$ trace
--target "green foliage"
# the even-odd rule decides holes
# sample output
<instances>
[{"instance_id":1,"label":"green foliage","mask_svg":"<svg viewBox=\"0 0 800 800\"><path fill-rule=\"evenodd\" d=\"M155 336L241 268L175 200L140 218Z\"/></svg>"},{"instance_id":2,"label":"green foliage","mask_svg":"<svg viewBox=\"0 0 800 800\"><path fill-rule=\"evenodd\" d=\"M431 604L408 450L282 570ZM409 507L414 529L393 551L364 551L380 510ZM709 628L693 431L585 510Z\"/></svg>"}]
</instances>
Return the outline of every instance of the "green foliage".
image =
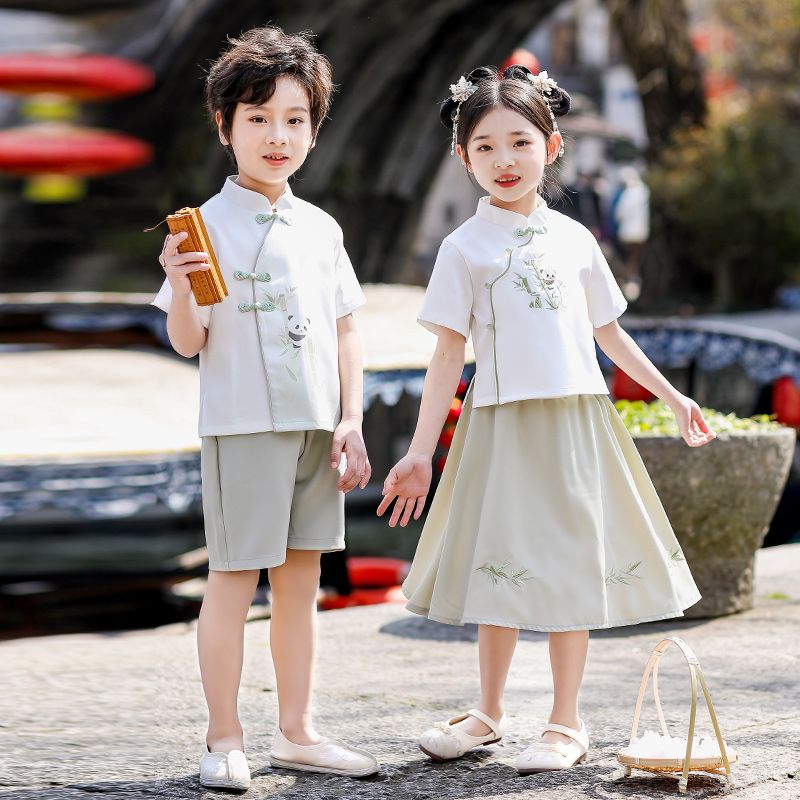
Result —
<instances>
[{"instance_id":1,"label":"green foliage","mask_svg":"<svg viewBox=\"0 0 800 800\"><path fill-rule=\"evenodd\" d=\"M629 432L634 436L661 436L678 437L679 433L673 412L663 401L655 401L649 404L641 401L617 400L615 406ZM710 428L717 434L739 435L778 429L782 426L769 415L759 415L747 418L741 418L732 413L725 414L712 409L702 408L703 415Z\"/></svg>"},{"instance_id":2,"label":"green foliage","mask_svg":"<svg viewBox=\"0 0 800 800\"><path fill-rule=\"evenodd\" d=\"M648 177L654 200L678 226L674 239L681 260L689 265L692 274L707 273L713 278L718 304L729 309L771 305L776 288L788 280L800 280L800 191L800 130L780 103L764 98L744 110L733 113L725 109L715 108L705 127L682 131L674 139Z\"/></svg>"}]
</instances>

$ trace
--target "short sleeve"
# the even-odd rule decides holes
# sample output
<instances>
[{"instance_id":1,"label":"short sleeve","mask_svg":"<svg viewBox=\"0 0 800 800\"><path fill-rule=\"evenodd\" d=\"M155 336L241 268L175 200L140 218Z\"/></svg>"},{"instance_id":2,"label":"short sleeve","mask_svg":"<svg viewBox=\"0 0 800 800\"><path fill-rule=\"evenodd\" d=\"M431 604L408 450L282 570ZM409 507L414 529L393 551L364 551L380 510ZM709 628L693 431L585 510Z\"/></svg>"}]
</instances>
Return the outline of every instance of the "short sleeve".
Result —
<instances>
[{"instance_id":1,"label":"short sleeve","mask_svg":"<svg viewBox=\"0 0 800 800\"><path fill-rule=\"evenodd\" d=\"M172 300L172 294L171 285L168 279L165 279L159 291L155 297L150 303L168 314L170 309ZM199 318L201 323L205 328L209 327L212 306L198 306L193 295L191 295L191 302Z\"/></svg>"},{"instance_id":2,"label":"short sleeve","mask_svg":"<svg viewBox=\"0 0 800 800\"><path fill-rule=\"evenodd\" d=\"M598 328L608 324L619 317L627 309L627 303L596 240L592 236L592 265L591 272L586 290L587 305L590 320L594 328Z\"/></svg>"},{"instance_id":3,"label":"short sleeve","mask_svg":"<svg viewBox=\"0 0 800 800\"><path fill-rule=\"evenodd\" d=\"M355 273L354 269L343 244L343 235L339 229L335 247L335 273L336 319L341 318L351 313L356 309L365 304L366 300Z\"/></svg>"},{"instance_id":4,"label":"short sleeve","mask_svg":"<svg viewBox=\"0 0 800 800\"><path fill-rule=\"evenodd\" d=\"M465 339L469 338L473 304L473 294L472 283L468 267L458 248L446 239L440 247L428 285L418 319L419 323L429 330L438 335L440 327L445 327L460 333Z\"/></svg>"}]
</instances>

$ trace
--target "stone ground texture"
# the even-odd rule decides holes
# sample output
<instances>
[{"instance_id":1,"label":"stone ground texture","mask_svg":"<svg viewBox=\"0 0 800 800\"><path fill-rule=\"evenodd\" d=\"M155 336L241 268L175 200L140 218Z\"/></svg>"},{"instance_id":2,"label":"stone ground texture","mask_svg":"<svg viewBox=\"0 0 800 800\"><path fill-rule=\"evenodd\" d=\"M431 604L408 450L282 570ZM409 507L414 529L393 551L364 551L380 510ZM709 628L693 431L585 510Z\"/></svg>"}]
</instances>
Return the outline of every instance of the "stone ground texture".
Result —
<instances>
[{"instance_id":1,"label":"stone ground texture","mask_svg":"<svg viewBox=\"0 0 800 800\"><path fill-rule=\"evenodd\" d=\"M573 770L522 778L513 769L514 756L537 734L549 710L550 682L545 635L523 633L512 669L507 697L511 731L502 744L476 751L457 762L433 765L416 747L416 735L427 726L475 703L478 688L476 630L429 623L397 606L375 606L321 614L316 703L317 728L374 751L382 764L379 776L363 781L271 770L267 753L276 722L275 683L267 648L268 621L248 623L246 659L240 701L254 783L244 798L367 798L399 800L492 800L545 797L552 799L677 797L677 780L638 773L626 780L613 754L627 741L640 675L652 647L666 635L680 635L695 649L706 674L725 737L740 753L733 790L720 778L698 774L690 778L688 797L705 798L726 793L740 800L796 800L800 795L800 544L759 551L755 609L715 620L672 621L593 634L582 698L582 712L593 742L589 763ZM194 623L141 632L62 636L0 643L0 799L5 800L69 800L88 797L185 799L233 796L199 788L197 770L206 717L195 651ZM686 730L689 696L688 672L676 649L671 648L661 667L663 704L676 733ZM656 721L649 696L645 721L652 728ZM706 712L699 712L699 729L711 730Z\"/></svg>"}]
</instances>

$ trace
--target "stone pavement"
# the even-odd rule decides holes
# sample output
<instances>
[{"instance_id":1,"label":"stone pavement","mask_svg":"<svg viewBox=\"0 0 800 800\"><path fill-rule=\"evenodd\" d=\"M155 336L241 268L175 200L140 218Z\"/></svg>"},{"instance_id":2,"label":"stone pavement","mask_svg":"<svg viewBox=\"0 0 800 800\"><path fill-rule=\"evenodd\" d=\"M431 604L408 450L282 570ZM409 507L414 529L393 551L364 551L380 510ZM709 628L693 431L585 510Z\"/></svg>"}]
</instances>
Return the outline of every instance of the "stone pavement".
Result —
<instances>
[{"instance_id":1,"label":"stone pavement","mask_svg":"<svg viewBox=\"0 0 800 800\"><path fill-rule=\"evenodd\" d=\"M524 633L511 671L507 699L512 731L504 741L449 764L433 764L416 748L415 737L424 727L470 705L478 695L476 633L473 628L450 628L414 616L397 606L375 606L321 614L316 720L319 729L373 750L382 764L379 776L363 781L271 770L267 754L276 719L274 680L267 649L268 621L255 621L247 625L247 656L240 701L254 783L244 798L367 798L399 800L482 800L677 797L677 780L638 773L626 780L613 755L627 739L641 671L652 647L665 635L682 635L696 651L707 676L725 737L741 753L731 796L740 800L797 800L800 796L800 544L759 552L756 608L743 614L705 621L659 623L593 634L581 708L594 743L588 764L570 771L522 778L513 769L513 757L532 739L547 716L550 692L546 636ZM204 732L205 710L195 655L194 623L143 632L62 636L0 643L0 799L9 800L103 798L217 798L231 795L199 789L196 769ZM661 667L663 705L676 735L688 718L689 682L683 658L671 647ZM690 777L689 797L703 798L724 793L723 779L700 774ZM711 730L706 713L700 710L699 729ZM656 726L648 696L647 726Z\"/></svg>"}]
</instances>

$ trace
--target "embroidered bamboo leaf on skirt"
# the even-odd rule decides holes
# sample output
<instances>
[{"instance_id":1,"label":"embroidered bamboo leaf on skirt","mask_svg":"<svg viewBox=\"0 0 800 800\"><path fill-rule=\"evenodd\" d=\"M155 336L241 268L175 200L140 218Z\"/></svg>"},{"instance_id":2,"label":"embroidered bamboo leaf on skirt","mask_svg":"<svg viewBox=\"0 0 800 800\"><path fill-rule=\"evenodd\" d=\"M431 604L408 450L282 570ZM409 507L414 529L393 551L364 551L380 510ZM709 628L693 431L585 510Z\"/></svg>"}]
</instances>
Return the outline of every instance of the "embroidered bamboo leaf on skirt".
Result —
<instances>
[{"instance_id":1,"label":"embroidered bamboo leaf on skirt","mask_svg":"<svg viewBox=\"0 0 800 800\"><path fill-rule=\"evenodd\" d=\"M506 581L517 587L523 586L525 582L533 579L533 576L528 574L527 568L517 567L513 567L509 561L505 561L504 563L498 566L488 562L475 570L483 572L494 585L499 585L501 581Z\"/></svg>"},{"instance_id":2,"label":"embroidered bamboo leaf on skirt","mask_svg":"<svg viewBox=\"0 0 800 800\"><path fill-rule=\"evenodd\" d=\"M669 554L670 560L674 562L682 562L686 560L678 547L672 549Z\"/></svg>"},{"instance_id":3,"label":"embroidered bamboo leaf on skirt","mask_svg":"<svg viewBox=\"0 0 800 800\"><path fill-rule=\"evenodd\" d=\"M606 585L619 584L630 585L630 579L636 579L641 580L643 576L636 574L643 561L638 561L628 565L624 570L618 570L615 566L610 569L605 578Z\"/></svg>"}]
</instances>

